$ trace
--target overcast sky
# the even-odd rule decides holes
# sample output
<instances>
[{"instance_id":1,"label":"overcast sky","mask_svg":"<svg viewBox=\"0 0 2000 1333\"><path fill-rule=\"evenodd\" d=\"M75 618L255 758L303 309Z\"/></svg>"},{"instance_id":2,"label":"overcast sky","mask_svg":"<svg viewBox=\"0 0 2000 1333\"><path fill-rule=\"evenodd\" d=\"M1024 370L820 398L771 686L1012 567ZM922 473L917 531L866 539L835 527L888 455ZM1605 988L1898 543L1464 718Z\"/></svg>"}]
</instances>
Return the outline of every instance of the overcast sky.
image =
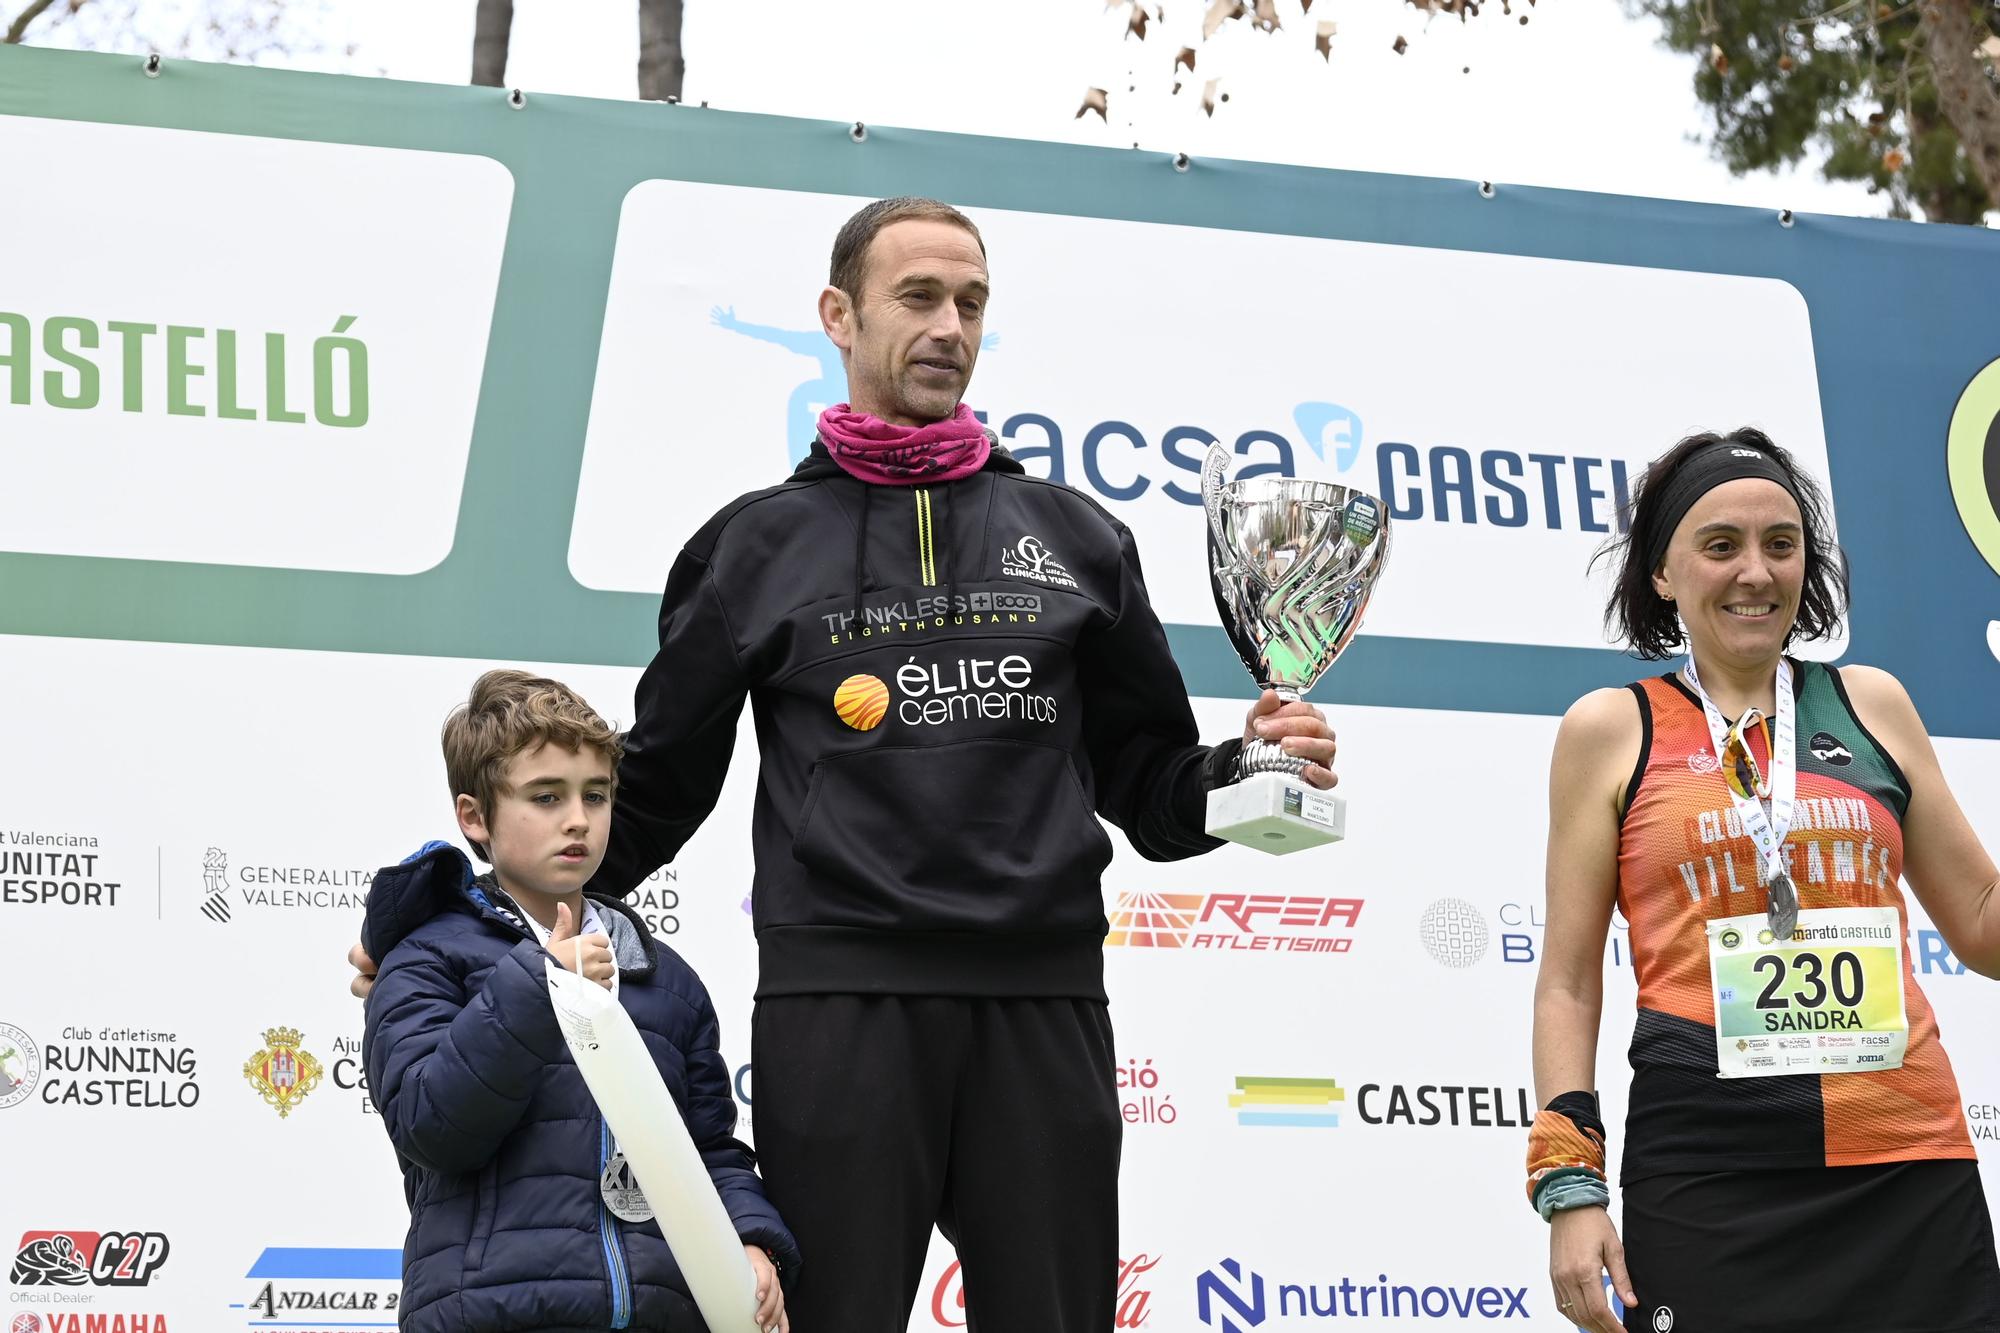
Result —
<instances>
[{"instance_id":1,"label":"overcast sky","mask_svg":"<svg viewBox=\"0 0 2000 1333\"><path fill-rule=\"evenodd\" d=\"M1172 96L1174 54L1198 25L1205 0L1164 0L1166 17L1143 42L1123 38L1126 11L1097 0L686 0L687 97L716 107L1012 137L1152 148L1216 156L1877 216L1882 204L1857 185L1826 183L1812 163L1793 173L1735 178L1690 136L1704 128L1689 58L1659 48L1653 22L1627 19L1616 0L1510 0L1513 17L1489 0L1480 19L1427 18L1401 0L1318 0L1307 19L1294 0L1278 0L1287 27L1268 36L1232 22L1201 52L1199 74ZM637 40L633 5L612 0L517 0L509 82L527 89L610 97L633 96ZM335 26L360 47L356 65L400 78L459 83L469 74L473 0L339 0ZM1110 122L1073 116L1087 87L1110 90ZM1232 98L1210 119L1198 107L1203 81L1219 75ZM1329 61L1313 51L1319 19L1337 22ZM1409 40L1403 56L1391 49L1398 34Z\"/></svg>"}]
</instances>

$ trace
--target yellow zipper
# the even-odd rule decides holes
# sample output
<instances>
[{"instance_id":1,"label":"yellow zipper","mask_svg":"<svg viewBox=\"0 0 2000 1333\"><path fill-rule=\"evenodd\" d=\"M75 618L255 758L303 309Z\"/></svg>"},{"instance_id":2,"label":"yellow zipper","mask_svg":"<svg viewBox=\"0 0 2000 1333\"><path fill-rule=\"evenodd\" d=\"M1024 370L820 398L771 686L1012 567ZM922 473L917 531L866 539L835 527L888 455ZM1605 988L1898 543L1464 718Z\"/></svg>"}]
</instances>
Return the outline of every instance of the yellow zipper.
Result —
<instances>
[{"instance_id":1,"label":"yellow zipper","mask_svg":"<svg viewBox=\"0 0 2000 1333\"><path fill-rule=\"evenodd\" d=\"M914 490L916 509L920 569L923 585L927 587L936 585L935 563L933 541L931 501L928 489L920 488Z\"/></svg>"}]
</instances>

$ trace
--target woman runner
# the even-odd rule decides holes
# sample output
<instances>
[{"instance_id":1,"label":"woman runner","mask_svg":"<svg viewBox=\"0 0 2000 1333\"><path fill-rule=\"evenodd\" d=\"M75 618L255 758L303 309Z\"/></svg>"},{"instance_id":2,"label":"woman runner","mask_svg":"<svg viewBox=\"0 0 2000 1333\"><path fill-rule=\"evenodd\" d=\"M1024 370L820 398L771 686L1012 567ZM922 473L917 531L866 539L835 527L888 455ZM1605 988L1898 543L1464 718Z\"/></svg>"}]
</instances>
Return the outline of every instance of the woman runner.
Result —
<instances>
[{"instance_id":1,"label":"woman runner","mask_svg":"<svg viewBox=\"0 0 2000 1333\"><path fill-rule=\"evenodd\" d=\"M1615 556L1618 578L1606 618L1643 659L1688 654L1669 674L1584 696L1564 716L1552 756L1546 939L1535 999L1534 1062L1540 1112L1530 1135L1528 1196L1551 1226L1551 1277L1559 1309L1581 1327L1617 1330L1607 1285L1617 1291L1628 1330L1899 1333L2000 1330L2000 1264L1956 1082L1909 954L1902 876L1967 968L2000 976L2000 875L1948 790L1922 722L1899 682L1880 669L1801 662L1784 654L1793 638L1825 638L1844 612L1848 582L1819 491L1785 452L1756 429L1686 438L1648 469ZM1603 1127L1593 1092L1606 934L1614 901L1628 922L1639 999L1622 1170L1624 1245L1609 1217Z\"/></svg>"}]
</instances>

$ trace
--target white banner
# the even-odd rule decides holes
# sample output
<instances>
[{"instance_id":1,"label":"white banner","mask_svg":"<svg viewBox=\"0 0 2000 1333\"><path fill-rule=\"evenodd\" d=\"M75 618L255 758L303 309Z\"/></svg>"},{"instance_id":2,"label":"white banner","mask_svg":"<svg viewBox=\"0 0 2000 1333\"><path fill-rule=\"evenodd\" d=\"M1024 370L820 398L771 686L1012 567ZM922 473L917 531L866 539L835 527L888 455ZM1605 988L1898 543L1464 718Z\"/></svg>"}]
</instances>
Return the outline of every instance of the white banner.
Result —
<instances>
[{"instance_id":1,"label":"white banner","mask_svg":"<svg viewBox=\"0 0 2000 1333\"><path fill-rule=\"evenodd\" d=\"M1213 623L1197 494L1199 464L1211 438L1231 443L1238 464L1338 480L1381 497L1395 526L1393 556L1366 625L1376 635L1602 648L1602 582L1583 571L1608 538L1647 462L1684 434L1756 423L1778 439L1824 484L1828 470L1808 312L1796 289L1769 279L976 208L995 287L969 401L1038 476L1056 476L1106 504L1137 536L1157 610L1169 623ZM628 194L621 216L569 557L573 574L589 587L656 593L681 542L742 489L780 482L811 440L817 411L845 398L845 374L814 310L828 265L821 245L865 198L650 180ZM630 522L632 495L648 496L648 522ZM1836 656L1844 638L1814 651Z\"/></svg>"},{"instance_id":2,"label":"white banner","mask_svg":"<svg viewBox=\"0 0 2000 1333\"><path fill-rule=\"evenodd\" d=\"M0 638L0 697L89 700L85 709L23 709L9 720L11 766L0 840L10 937L0 1039L14 1092L0 1096L12 1176L0 1214L12 1257L52 1233L165 1239L165 1258L132 1285L10 1286L8 1317L39 1316L43 1333L89 1332L67 1317L156 1315L181 1329L387 1327L406 1213L394 1157L360 1075L361 1008L345 991L368 873L452 827L436 729L486 661L33 638ZM1106 877L1107 958L1124 1120L1122 1328L1198 1330L1197 1284L1249 1298L1257 1278L1275 1315L1282 1287L1379 1286L1466 1306L1466 1319L1558 1329L1544 1285L1546 1231L1522 1198L1532 984L1541 947L1545 769L1555 718L1340 707L1342 789L1351 803L1348 840L1273 864L1242 848L1163 866L1121 849ZM747 725L719 806L671 868L640 889L635 905L712 990L749 1138L754 1141L754 1077L746 1062L755 958L745 900L755 753ZM2000 1020L2000 989L1963 970L1913 903L1915 978L1935 1004L1979 1147L2000 1134L2000 1061L1978 1036ZM1605 1018L1597 1062L1617 1159L1635 993L1621 921L1607 942ZM2000 758L1991 742L1939 741L1947 776L1988 846L2000 846ZM615 720L630 720L636 669L524 663L568 681ZM962 1327L958 1273L938 1240L910 1328ZM1241 727L1243 700L1197 700L1203 734L1218 739ZM304 1071L289 1099L271 1093L263 1074L275 1056Z\"/></svg>"}]
</instances>

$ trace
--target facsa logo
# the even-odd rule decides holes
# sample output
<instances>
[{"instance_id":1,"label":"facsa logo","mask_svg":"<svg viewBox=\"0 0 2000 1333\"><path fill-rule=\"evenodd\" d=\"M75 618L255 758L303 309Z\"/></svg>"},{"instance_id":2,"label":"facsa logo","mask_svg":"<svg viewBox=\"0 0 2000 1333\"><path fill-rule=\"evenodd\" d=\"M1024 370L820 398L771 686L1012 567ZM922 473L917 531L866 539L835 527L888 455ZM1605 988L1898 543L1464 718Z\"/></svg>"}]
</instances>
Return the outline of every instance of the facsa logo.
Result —
<instances>
[{"instance_id":1,"label":"facsa logo","mask_svg":"<svg viewBox=\"0 0 2000 1333\"><path fill-rule=\"evenodd\" d=\"M11 1269L9 1282L18 1287L45 1286L81 1286L134 1287L147 1285L167 1259L170 1247L166 1235L156 1232L106 1232L39 1230L24 1233Z\"/></svg>"}]
</instances>

